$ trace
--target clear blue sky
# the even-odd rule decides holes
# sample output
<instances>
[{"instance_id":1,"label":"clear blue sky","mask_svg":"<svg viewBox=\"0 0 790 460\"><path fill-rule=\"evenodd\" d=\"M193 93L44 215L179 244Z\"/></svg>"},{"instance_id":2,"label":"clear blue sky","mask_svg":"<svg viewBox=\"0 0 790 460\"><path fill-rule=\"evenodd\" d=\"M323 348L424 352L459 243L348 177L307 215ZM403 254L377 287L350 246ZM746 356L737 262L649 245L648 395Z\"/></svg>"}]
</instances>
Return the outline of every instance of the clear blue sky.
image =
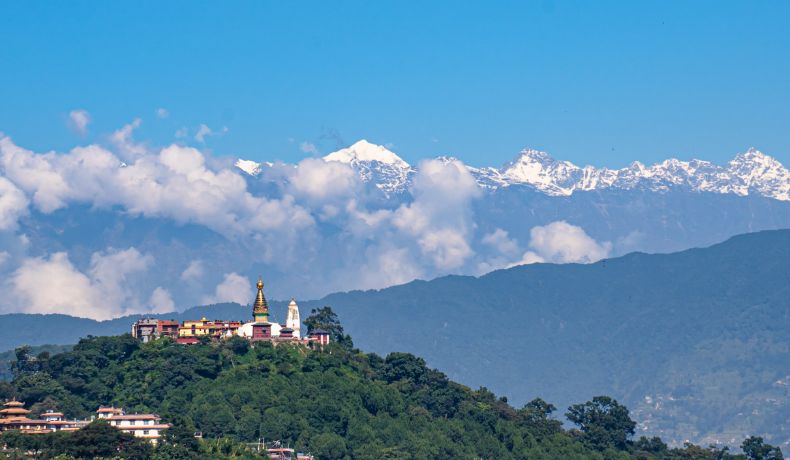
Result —
<instances>
[{"instance_id":1,"label":"clear blue sky","mask_svg":"<svg viewBox=\"0 0 790 460\"><path fill-rule=\"evenodd\" d=\"M450 153L473 165L500 165L525 145L550 151L556 157L593 165L622 166L634 158L649 163L669 156L696 157L720 162L753 145L790 165L790 2L545 1L531 2L329 2L159 2L3 1L0 6L0 129L22 145L39 150L60 149L97 140L138 116L144 121L136 137L164 145L181 126L194 131L201 122L214 129L229 128L226 134L207 138L205 146L216 154L292 161L305 156L298 144L308 140L325 153L361 138L388 145L408 160ZM86 109L93 119L88 136L80 137L65 125L69 110ZM170 111L166 120L155 117L158 107Z\"/></svg>"}]
</instances>

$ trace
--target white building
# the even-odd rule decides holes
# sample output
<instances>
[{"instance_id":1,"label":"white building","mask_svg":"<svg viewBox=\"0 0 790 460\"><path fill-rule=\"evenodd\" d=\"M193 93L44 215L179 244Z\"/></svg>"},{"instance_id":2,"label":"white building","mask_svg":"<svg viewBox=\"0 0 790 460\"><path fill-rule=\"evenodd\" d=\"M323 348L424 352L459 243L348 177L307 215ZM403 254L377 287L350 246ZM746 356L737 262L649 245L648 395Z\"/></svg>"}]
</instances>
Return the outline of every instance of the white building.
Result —
<instances>
[{"instance_id":1,"label":"white building","mask_svg":"<svg viewBox=\"0 0 790 460\"><path fill-rule=\"evenodd\" d=\"M166 429L170 428L170 425L161 423L161 419L158 415L152 414L125 414L122 408L106 407L101 407L97 410L98 418L106 420L113 426L127 433L133 434L135 437L149 439L155 444Z\"/></svg>"},{"instance_id":2,"label":"white building","mask_svg":"<svg viewBox=\"0 0 790 460\"><path fill-rule=\"evenodd\" d=\"M293 329L293 337L297 338L297 339L301 338L300 332L301 324L300 316L298 306L294 298L292 298L288 306L288 310L286 324L286 328Z\"/></svg>"}]
</instances>

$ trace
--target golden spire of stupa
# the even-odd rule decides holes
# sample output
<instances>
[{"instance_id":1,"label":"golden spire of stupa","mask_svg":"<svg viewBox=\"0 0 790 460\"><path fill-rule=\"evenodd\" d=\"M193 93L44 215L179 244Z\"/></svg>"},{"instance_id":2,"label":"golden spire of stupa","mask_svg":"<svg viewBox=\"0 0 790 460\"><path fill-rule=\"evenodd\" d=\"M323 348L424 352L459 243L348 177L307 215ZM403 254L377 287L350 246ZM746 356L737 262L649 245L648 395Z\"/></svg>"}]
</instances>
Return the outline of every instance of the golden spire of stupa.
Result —
<instances>
[{"instance_id":1,"label":"golden spire of stupa","mask_svg":"<svg viewBox=\"0 0 790 460\"><path fill-rule=\"evenodd\" d=\"M265 297L263 291L264 284L260 276L257 283L257 288L258 290L255 302L253 308L253 316L255 321L262 322L268 322L268 318L269 312L268 305Z\"/></svg>"}]
</instances>

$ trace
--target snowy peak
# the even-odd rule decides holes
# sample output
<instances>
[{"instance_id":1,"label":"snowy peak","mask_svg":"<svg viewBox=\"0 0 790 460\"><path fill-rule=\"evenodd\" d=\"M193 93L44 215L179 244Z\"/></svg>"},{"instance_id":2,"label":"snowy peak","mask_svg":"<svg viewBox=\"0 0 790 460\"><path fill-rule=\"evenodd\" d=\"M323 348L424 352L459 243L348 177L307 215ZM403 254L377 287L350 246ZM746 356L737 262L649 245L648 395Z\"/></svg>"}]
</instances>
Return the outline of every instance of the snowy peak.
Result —
<instances>
[{"instance_id":1,"label":"snowy peak","mask_svg":"<svg viewBox=\"0 0 790 460\"><path fill-rule=\"evenodd\" d=\"M530 184L549 193L561 195L570 195L573 191L573 185L581 179L583 175L581 168L568 161L558 161L545 152L532 149L526 149L521 151L515 159L505 165L500 171L503 178L508 181L513 183Z\"/></svg>"},{"instance_id":2,"label":"snowy peak","mask_svg":"<svg viewBox=\"0 0 790 460\"><path fill-rule=\"evenodd\" d=\"M654 191L662 191L678 187L693 191L747 195L751 192L781 200L790 200L790 172L777 160L752 148L738 155L724 167L700 160L685 161L673 158L668 159L649 167L637 161L625 168L614 170L589 166L581 168L569 162L556 160L545 152L529 149L522 151L517 157L495 173L490 169L469 169L477 177L480 185L489 188L513 185L530 185L550 195L566 196L578 191L598 190L607 188L622 189L641 188Z\"/></svg>"},{"instance_id":3,"label":"snowy peak","mask_svg":"<svg viewBox=\"0 0 790 460\"><path fill-rule=\"evenodd\" d=\"M256 176L260 174L264 167L272 167L274 163L268 162L263 162L259 163L251 160L237 159L234 166L245 173L251 176Z\"/></svg>"},{"instance_id":4,"label":"snowy peak","mask_svg":"<svg viewBox=\"0 0 790 460\"><path fill-rule=\"evenodd\" d=\"M345 163L351 166L364 182L372 183L387 196L405 191L408 187L415 171L410 165L393 152L382 146L371 143L365 140L360 140L349 147L336 151L322 158L326 161L335 161Z\"/></svg>"},{"instance_id":5,"label":"snowy peak","mask_svg":"<svg viewBox=\"0 0 790 460\"><path fill-rule=\"evenodd\" d=\"M371 143L363 139L348 147L329 154L322 158L326 161L336 161L354 165L361 162L377 162L388 165L404 168L408 168L410 165L393 152L382 146Z\"/></svg>"},{"instance_id":6,"label":"snowy peak","mask_svg":"<svg viewBox=\"0 0 790 460\"><path fill-rule=\"evenodd\" d=\"M727 171L732 181L732 192L747 196L751 190L765 196L770 196L782 200L790 200L790 172L777 160L751 147L747 152L741 153L729 162Z\"/></svg>"},{"instance_id":7,"label":"snowy peak","mask_svg":"<svg viewBox=\"0 0 790 460\"><path fill-rule=\"evenodd\" d=\"M765 173L765 172L776 171L784 169L783 165L775 159L767 155L752 147L745 152L739 154L732 160L728 163L731 169L743 169L756 170Z\"/></svg>"},{"instance_id":8,"label":"snowy peak","mask_svg":"<svg viewBox=\"0 0 790 460\"><path fill-rule=\"evenodd\" d=\"M235 167L248 174L254 176L260 173L261 169L261 164L250 160L238 159L235 163Z\"/></svg>"},{"instance_id":9,"label":"snowy peak","mask_svg":"<svg viewBox=\"0 0 790 460\"><path fill-rule=\"evenodd\" d=\"M745 196L753 194L790 202L790 172L779 161L753 148L735 156L725 167L697 159L687 161L673 158L648 166L636 161L621 169L598 168L593 166L580 167L568 161L557 160L545 152L533 149L524 149L511 161L500 168L486 167L480 168L466 166L481 187L493 190L513 186L526 186L553 196L569 196L576 192L610 189L625 190L638 189L657 192L663 192L674 189ZM407 191L417 171L397 155L383 146L360 140L354 144L325 156L323 160L341 162L349 165L363 181L379 189L387 196L397 195ZM247 160L237 160L236 167L252 176L257 176L268 163L258 163ZM438 157L439 161L446 163L455 160L451 157Z\"/></svg>"}]
</instances>

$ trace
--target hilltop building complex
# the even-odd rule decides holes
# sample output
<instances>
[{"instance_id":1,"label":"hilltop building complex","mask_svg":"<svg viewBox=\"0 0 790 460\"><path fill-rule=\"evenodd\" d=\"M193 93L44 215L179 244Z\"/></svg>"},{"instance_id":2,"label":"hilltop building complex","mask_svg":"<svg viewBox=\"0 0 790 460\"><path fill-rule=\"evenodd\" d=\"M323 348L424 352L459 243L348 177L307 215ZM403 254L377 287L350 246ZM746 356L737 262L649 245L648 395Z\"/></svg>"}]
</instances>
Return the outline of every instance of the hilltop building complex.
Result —
<instances>
[{"instance_id":1,"label":"hilltop building complex","mask_svg":"<svg viewBox=\"0 0 790 460\"><path fill-rule=\"evenodd\" d=\"M204 317L199 320L185 320L181 325L177 321L148 318L141 319L132 325L132 335L144 343L160 337L171 337L181 344L197 344L203 339L219 340L237 336L245 338L252 342L268 341L275 344L285 342L307 345L326 346L329 342L329 333L321 330L313 330L305 337L301 337L301 321L298 304L292 298L288 306L285 324L270 321L269 306L263 291L264 284L260 277L257 283L257 294L252 307L252 321L244 323L237 321L209 320Z\"/></svg>"}]
</instances>

